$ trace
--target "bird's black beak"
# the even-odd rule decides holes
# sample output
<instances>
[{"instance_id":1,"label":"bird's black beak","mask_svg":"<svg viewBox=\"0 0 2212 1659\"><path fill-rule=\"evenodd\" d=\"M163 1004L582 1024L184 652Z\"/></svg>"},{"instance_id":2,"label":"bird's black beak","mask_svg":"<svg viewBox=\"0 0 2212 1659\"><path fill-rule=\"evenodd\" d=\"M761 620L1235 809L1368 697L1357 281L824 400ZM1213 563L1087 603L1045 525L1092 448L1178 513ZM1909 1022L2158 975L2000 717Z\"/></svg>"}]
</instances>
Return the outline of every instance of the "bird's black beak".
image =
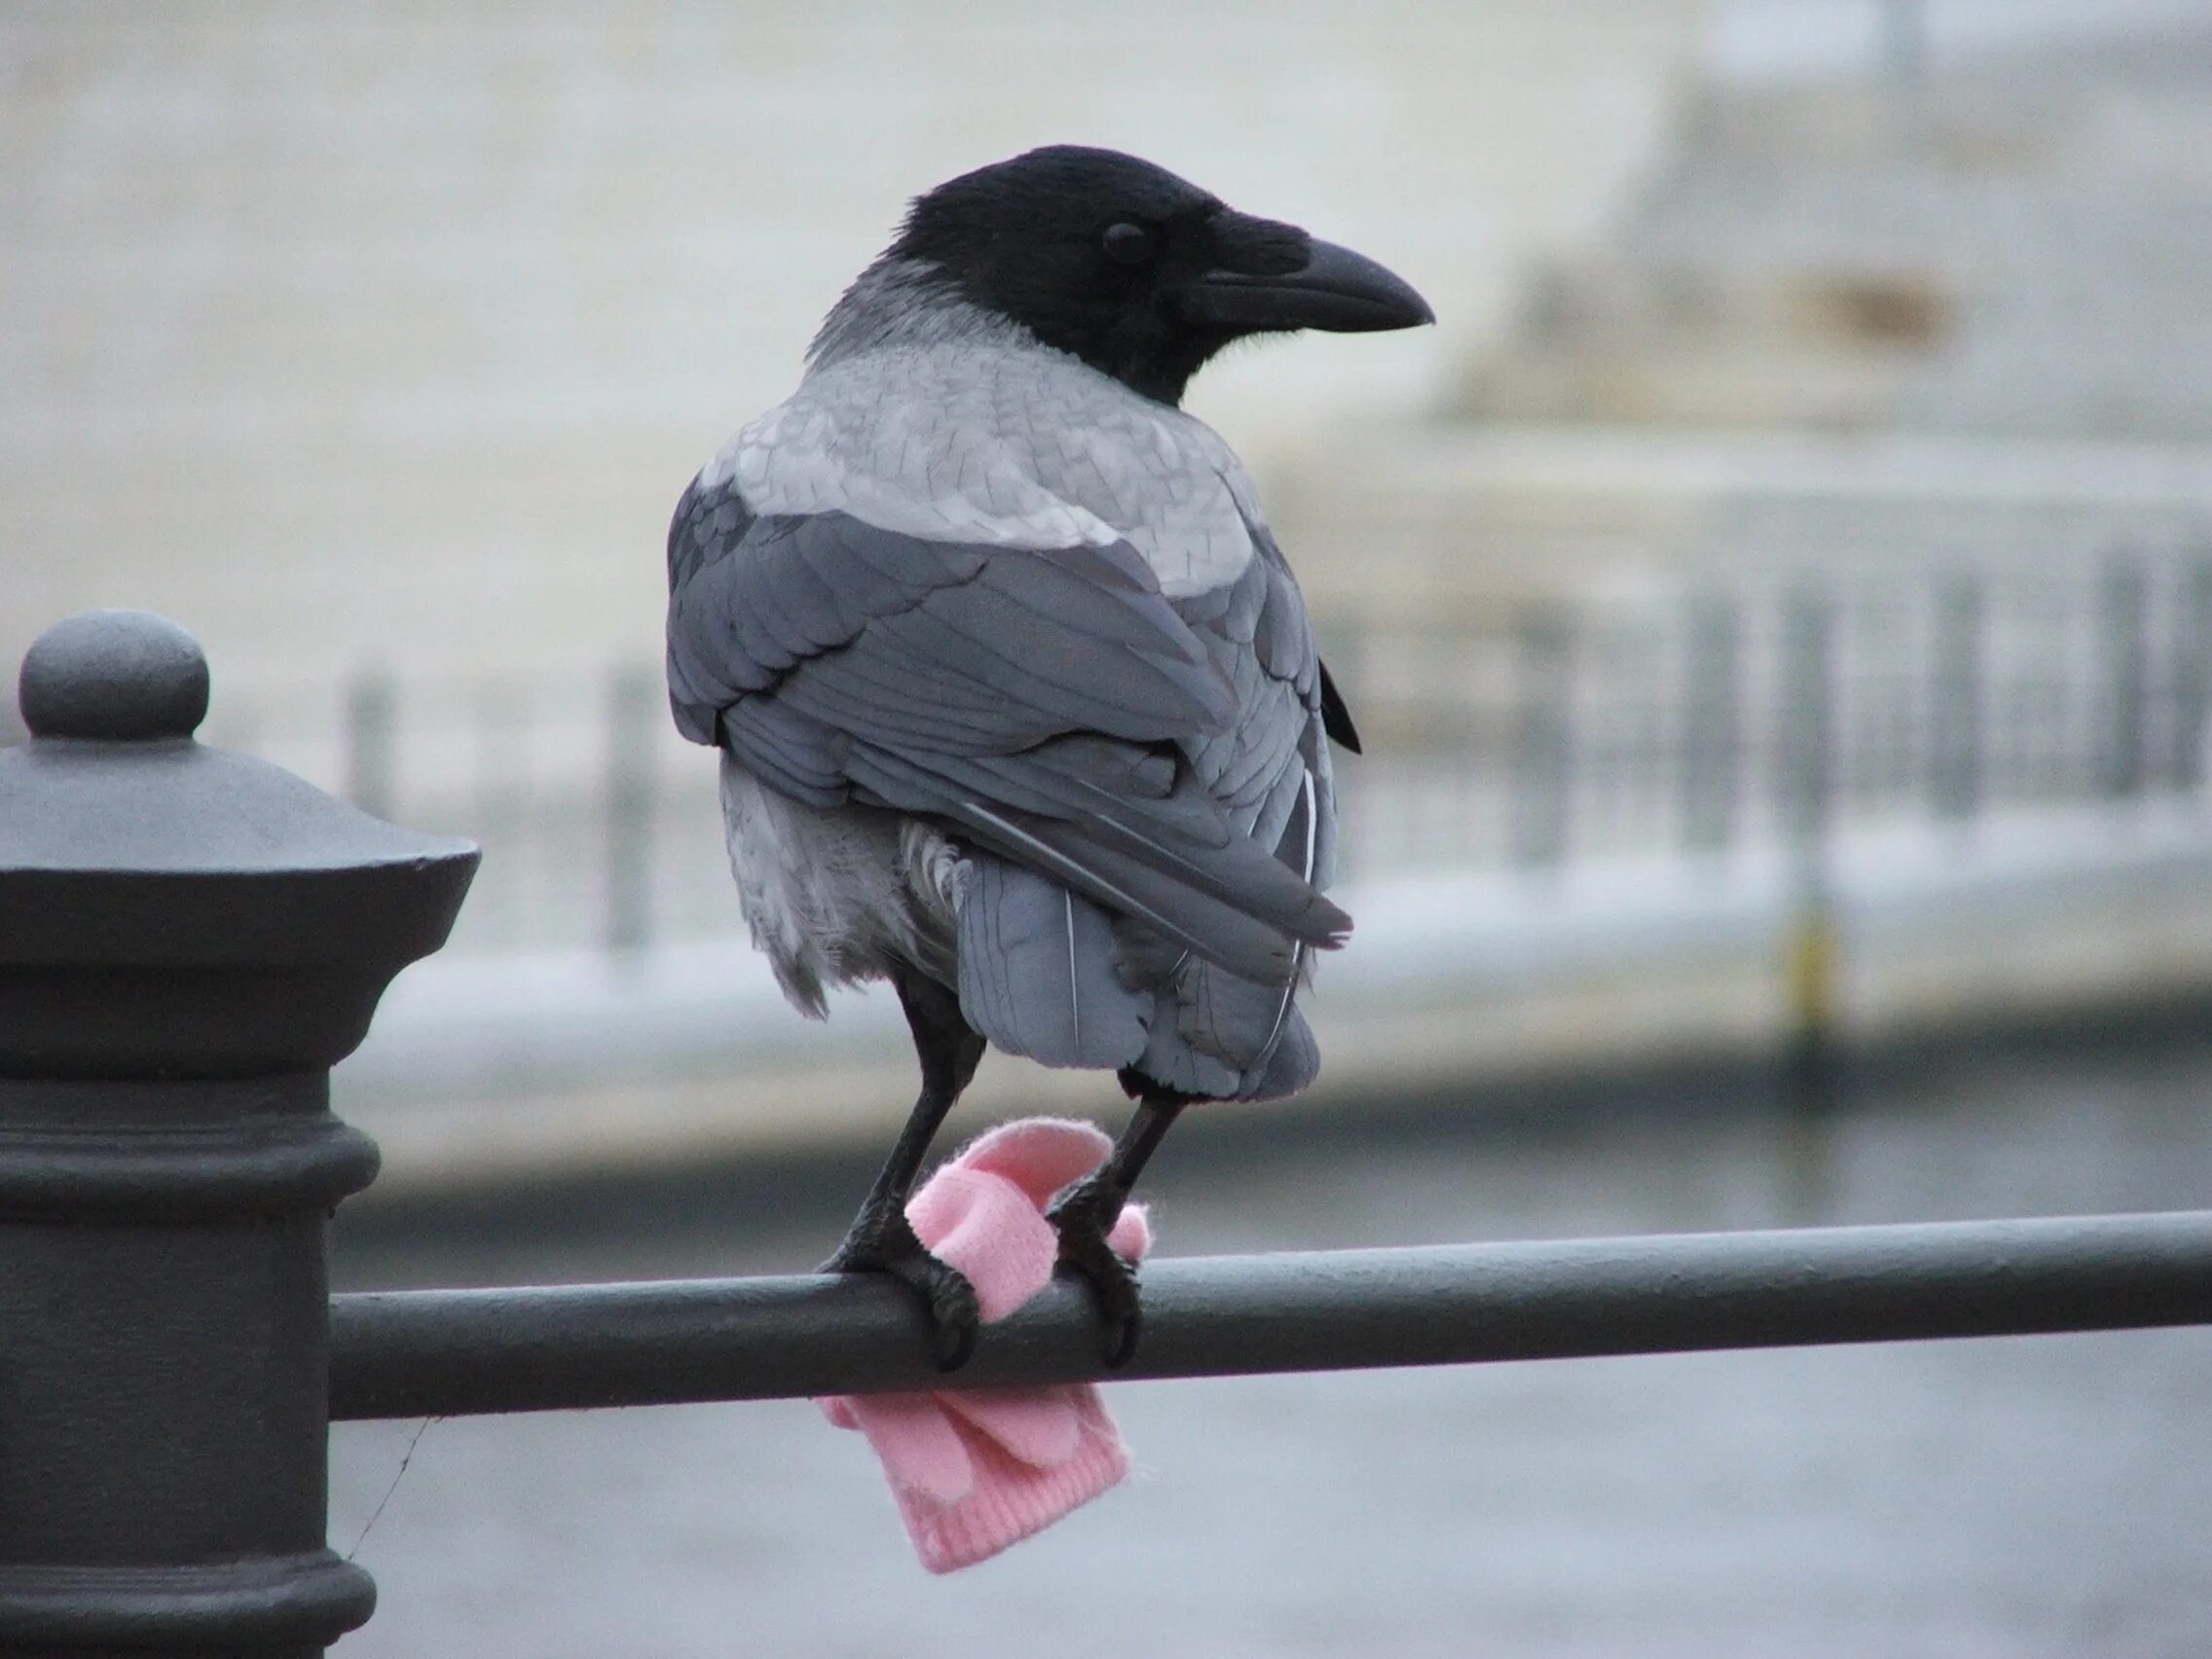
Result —
<instances>
[{"instance_id":1,"label":"bird's black beak","mask_svg":"<svg viewBox=\"0 0 2212 1659\"><path fill-rule=\"evenodd\" d=\"M1227 268L1211 271L1177 291L1176 301L1184 322L1236 333L1312 329L1336 332L1389 331L1435 322L1433 310L1410 284L1377 262L1342 246L1309 237L1305 263L1293 270L1260 275Z\"/></svg>"}]
</instances>

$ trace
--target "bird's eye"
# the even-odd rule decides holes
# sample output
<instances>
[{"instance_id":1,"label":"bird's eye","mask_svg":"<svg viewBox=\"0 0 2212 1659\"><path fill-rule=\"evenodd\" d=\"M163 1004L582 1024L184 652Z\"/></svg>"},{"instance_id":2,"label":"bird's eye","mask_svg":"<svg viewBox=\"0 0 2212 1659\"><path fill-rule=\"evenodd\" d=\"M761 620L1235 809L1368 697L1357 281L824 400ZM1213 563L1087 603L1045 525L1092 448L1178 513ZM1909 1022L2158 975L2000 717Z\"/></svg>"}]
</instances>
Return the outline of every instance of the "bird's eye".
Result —
<instances>
[{"instance_id":1,"label":"bird's eye","mask_svg":"<svg viewBox=\"0 0 2212 1659\"><path fill-rule=\"evenodd\" d=\"M1139 266L1151 260L1156 250L1156 237L1145 225L1124 221L1112 224L1101 235L1101 245L1106 256L1116 264L1125 267Z\"/></svg>"}]
</instances>

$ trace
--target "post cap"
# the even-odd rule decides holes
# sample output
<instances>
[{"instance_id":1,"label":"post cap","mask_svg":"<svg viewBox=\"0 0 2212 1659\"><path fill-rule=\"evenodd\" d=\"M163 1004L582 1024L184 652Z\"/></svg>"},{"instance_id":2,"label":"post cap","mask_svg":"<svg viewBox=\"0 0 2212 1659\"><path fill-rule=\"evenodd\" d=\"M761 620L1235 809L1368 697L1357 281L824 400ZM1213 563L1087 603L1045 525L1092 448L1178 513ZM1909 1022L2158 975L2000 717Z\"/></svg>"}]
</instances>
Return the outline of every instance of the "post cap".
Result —
<instances>
[{"instance_id":1,"label":"post cap","mask_svg":"<svg viewBox=\"0 0 2212 1659\"><path fill-rule=\"evenodd\" d=\"M35 641L23 660L18 682L18 705L26 727L35 737L131 740L190 737L206 714L210 696L208 667L198 642L183 628L157 613L129 609L97 609L69 617L51 626Z\"/></svg>"},{"instance_id":2,"label":"post cap","mask_svg":"<svg viewBox=\"0 0 2212 1659\"><path fill-rule=\"evenodd\" d=\"M71 617L45 631L23 660L18 696L32 741L0 756L0 1077L251 1076L327 1067L359 1042L382 988L400 968L443 943L478 859L473 846L387 825L276 766L193 740L209 702L208 669L197 642L177 624L143 611L102 609Z\"/></svg>"}]
</instances>

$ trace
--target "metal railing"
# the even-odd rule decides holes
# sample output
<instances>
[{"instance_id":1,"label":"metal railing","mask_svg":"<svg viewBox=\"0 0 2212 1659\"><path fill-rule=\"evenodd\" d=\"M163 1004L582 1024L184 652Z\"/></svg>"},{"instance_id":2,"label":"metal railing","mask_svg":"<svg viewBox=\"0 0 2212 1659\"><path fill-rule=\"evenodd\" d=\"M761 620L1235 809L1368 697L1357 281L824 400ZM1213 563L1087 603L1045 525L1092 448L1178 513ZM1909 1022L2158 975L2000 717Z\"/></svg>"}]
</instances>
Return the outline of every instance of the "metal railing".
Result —
<instances>
[{"instance_id":1,"label":"metal railing","mask_svg":"<svg viewBox=\"0 0 2212 1659\"><path fill-rule=\"evenodd\" d=\"M941 1386L917 1310L888 1283L817 1277L328 1296L326 1217L375 1177L375 1146L328 1112L329 1069L356 1046L390 977L444 941L476 866L473 847L391 829L266 765L191 741L209 700L204 660L181 629L142 613L101 612L59 623L32 647L19 682L30 744L0 756L0 1326L9 1336L0 1408L0 1655L115 1652L313 1654L371 1615L374 1584L325 1546L329 1419ZM1162 1377L2212 1323L2212 1212L1161 1261L1145 1269L1146 1337L1126 1376ZM1099 1375L1094 1326L1075 1291L1063 1285L986 1332L962 1384L1032 1382Z\"/></svg>"},{"instance_id":2,"label":"metal railing","mask_svg":"<svg viewBox=\"0 0 2212 1659\"><path fill-rule=\"evenodd\" d=\"M959 1381L970 1386L1202 1377L2141 1328L2212 1322L2212 1211L2164 1214L1884 1226L1159 1260L1144 1270L1144 1339L1125 1370L1106 1372L1087 1293L1062 1281L988 1331ZM912 1299L885 1281L801 1276L542 1288L353 1293L333 1299L332 1417L361 1419L756 1399L942 1387L930 1363L930 1332Z\"/></svg>"}]
</instances>

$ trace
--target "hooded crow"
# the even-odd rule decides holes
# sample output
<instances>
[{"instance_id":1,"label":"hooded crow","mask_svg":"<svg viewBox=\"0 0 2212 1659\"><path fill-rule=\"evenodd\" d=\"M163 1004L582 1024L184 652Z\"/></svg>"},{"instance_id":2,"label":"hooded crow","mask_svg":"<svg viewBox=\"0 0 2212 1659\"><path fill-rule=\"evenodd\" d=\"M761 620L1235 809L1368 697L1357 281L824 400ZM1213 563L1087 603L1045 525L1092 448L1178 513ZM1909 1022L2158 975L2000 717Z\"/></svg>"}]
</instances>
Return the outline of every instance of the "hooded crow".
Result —
<instances>
[{"instance_id":1,"label":"hooded crow","mask_svg":"<svg viewBox=\"0 0 2212 1659\"><path fill-rule=\"evenodd\" d=\"M1235 453L1178 404L1193 374L1233 340L1299 329L1387 331L1434 320L1421 297L1380 265L1293 226L1246 215L1156 166L1108 150L1052 146L962 175L916 199L895 240L828 313L795 394L741 430L682 495L670 532L667 674L675 721L686 737L720 750L722 817L742 911L790 1001L819 1018L828 987L888 978L902 1002L921 1063L922 1092L830 1269L893 1272L923 1295L945 1370L966 1359L978 1318L967 1281L921 1247L903 1209L932 1139L990 1045L1051 1066L1113 1069L1139 1108L1111 1161L1053 1205L1063 1265L1093 1287L1111 1363L1131 1353L1138 1320L1134 1273L1104 1241L1139 1170L1180 1110L1193 1101L1285 1097L1315 1076L1318 1051L1297 1000L1313 951L1341 944L1351 922L1327 897L1338 836L1328 739L1358 749L1351 722L1318 656L1301 595Z\"/></svg>"}]
</instances>

